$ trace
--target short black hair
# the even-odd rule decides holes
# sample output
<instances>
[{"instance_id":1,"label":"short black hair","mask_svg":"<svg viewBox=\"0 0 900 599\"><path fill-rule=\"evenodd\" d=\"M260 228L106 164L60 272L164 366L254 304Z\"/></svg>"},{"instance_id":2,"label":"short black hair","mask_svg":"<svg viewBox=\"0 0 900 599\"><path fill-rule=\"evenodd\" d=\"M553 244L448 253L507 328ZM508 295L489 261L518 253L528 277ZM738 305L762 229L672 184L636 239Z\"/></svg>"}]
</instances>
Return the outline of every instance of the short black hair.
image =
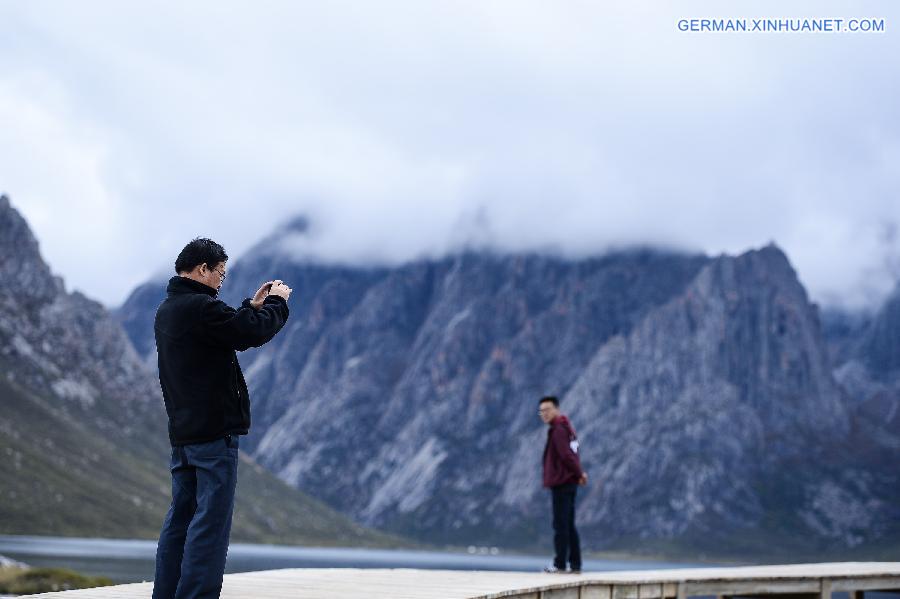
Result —
<instances>
[{"instance_id":1,"label":"short black hair","mask_svg":"<svg viewBox=\"0 0 900 599\"><path fill-rule=\"evenodd\" d=\"M557 397L555 396L543 396L539 401L539 405L544 403L547 402L551 402L555 407L559 407L559 401Z\"/></svg>"},{"instance_id":2,"label":"short black hair","mask_svg":"<svg viewBox=\"0 0 900 599\"><path fill-rule=\"evenodd\" d=\"M189 272L201 264L206 264L208 268L212 269L221 262L226 262L228 257L223 247L219 244L207 238L195 238L184 247L178 256L175 262L175 269L176 273Z\"/></svg>"}]
</instances>

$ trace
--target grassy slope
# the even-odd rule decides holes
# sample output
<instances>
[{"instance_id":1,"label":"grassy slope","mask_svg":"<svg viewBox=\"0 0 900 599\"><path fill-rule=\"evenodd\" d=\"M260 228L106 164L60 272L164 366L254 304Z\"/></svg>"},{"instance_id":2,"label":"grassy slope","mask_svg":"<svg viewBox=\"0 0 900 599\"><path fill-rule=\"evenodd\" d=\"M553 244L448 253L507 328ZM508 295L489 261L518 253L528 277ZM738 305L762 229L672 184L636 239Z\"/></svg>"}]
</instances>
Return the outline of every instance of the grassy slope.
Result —
<instances>
[{"instance_id":1,"label":"grassy slope","mask_svg":"<svg viewBox=\"0 0 900 599\"><path fill-rule=\"evenodd\" d=\"M167 470L168 456L157 447L130 448L97 433L90 426L66 415L49 401L26 391L4 379L0 381L0 533L156 539L170 496L170 481ZM238 497L232 536L235 541L320 545L360 545L382 547L403 545L402 540L366 529L280 481L244 457L240 465Z\"/></svg>"},{"instance_id":2,"label":"grassy slope","mask_svg":"<svg viewBox=\"0 0 900 599\"><path fill-rule=\"evenodd\" d=\"M68 569L56 568L32 568L0 567L0 593L16 595L60 591L74 589L91 588L111 585L112 581L105 577L92 577L82 575Z\"/></svg>"}]
</instances>

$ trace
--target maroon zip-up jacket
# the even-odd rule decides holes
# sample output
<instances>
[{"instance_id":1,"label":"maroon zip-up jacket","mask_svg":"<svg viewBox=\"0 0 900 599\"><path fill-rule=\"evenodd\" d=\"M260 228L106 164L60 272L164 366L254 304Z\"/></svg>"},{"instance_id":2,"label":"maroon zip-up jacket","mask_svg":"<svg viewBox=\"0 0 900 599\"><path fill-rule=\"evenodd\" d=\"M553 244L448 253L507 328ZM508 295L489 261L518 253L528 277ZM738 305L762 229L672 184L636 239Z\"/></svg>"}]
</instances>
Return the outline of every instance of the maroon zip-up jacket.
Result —
<instances>
[{"instance_id":1,"label":"maroon zip-up jacket","mask_svg":"<svg viewBox=\"0 0 900 599\"><path fill-rule=\"evenodd\" d=\"M583 472L577 450L577 437L575 431L566 416L560 415L549 423L547 439L543 455L543 487L553 487L570 483L577 483L582 476Z\"/></svg>"}]
</instances>

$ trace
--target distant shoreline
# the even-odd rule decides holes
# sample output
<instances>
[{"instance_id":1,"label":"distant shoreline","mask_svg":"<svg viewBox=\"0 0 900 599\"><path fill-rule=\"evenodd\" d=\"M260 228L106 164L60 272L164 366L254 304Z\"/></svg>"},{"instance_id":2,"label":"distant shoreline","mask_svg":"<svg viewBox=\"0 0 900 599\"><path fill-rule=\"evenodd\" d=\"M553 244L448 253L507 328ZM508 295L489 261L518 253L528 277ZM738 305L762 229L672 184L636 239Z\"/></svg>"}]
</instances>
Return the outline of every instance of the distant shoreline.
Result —
<instances>
[{"instance_id":1,"label":"distant shoreline","mask_svg":"<svg viewBox=\"0 0 900 599\"><path fill-rule=\"evenodd\" d=\"M239 543L231 543L226 571L231 573L273 569L305 567L329 568L402 568L465 570L537 571L549 562L550 556L501 553L494 555L448 550L429 550L309 547ZM136 539L108 539L65 537L0 535L0 553L33 566L51 566L64 567L88 574L107 576L117 582L136 582L152 579L156 541ZM628 569L653 569L695 566L701 564L651 560L644 558L604 559L591 555L585 562L585 570L605 571Z\"/></svg>"}]
</instances>

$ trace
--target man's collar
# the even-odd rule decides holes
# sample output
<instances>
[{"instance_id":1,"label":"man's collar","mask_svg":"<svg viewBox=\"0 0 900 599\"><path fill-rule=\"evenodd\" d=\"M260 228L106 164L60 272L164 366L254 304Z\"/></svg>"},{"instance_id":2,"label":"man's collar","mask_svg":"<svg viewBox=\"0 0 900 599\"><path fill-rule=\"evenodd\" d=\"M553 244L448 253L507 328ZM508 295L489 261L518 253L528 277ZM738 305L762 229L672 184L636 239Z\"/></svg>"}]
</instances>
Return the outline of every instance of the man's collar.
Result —
<instances>
[{"instance_id":1,"label":"man's collar","mask_svg":"<svg viewBox=\"0 0 900 599\"><path fill-rule=\"evenodd\" d=\"M167 293L204 293L212 297L216 297L218 293L217 290L205 284L183 276L177 275L170 279L167 288Z\"/></svg>"}]
</instances>

